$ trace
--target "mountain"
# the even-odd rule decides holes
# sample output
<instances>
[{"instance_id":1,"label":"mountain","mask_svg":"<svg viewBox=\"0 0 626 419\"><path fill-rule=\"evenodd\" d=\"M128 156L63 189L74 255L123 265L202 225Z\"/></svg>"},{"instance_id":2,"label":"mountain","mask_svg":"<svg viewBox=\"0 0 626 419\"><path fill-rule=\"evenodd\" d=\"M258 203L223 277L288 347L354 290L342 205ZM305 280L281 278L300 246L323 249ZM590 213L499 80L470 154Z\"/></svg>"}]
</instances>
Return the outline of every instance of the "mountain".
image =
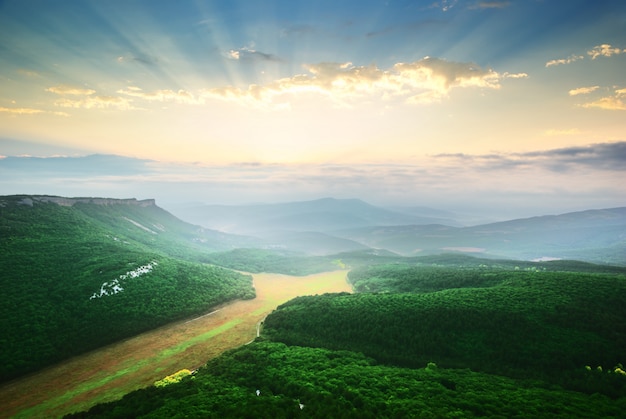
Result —
<instances>
[{"instance_id":1,"label":"mountain","mask_svg":"<svg viewBox=\"0 0 626 419\"><path fill-rule=\"evenodd\" d=\"M157 206L153 200L90 198L72 198L18 195L0 197L0 284L3 293L3 303L0 307L0 382L83 352L141 332L181 318L204 312L219 304L238 298L254 298L254 293L250 276L203 263L210 251L225 250L251 243L250 239L208 230L183 222Z\"/></svg>"},{"instance_id":2,"label":"mountain","mask_svg":"<svg viewBox=\"0 0 626 419\"><path fill-rule=\"evenodd\" d=\"M201 260L207 252L223 251L241 247L254 247L262 244L258 239L230 234L193 225L183 221L156 205L153 199L139 200L134 199L86 198L71 198L52 196L24 196L16 203L23 205L31 205L45 203L52 203L81 212L110 231L147 246L152 250L157 249L172 256Z\"/></svg>"},{"instance_id":3,"label":"mountain","mask_svg":"<svg viewBox=\"0 0 626 419\"><path fill-rule=\"evenodd\" d=\"M325 232L339 229L375 226L385 226L415 224L426 224L441 223L446 220L442 218L410 215L374 206L357 199L344 199L324 198L319 200L273 204L244 205L240 206L213 205L193 206L185 208L179 208L172 211L180 218L205 227L232 233L264 236L269 233L288 231L308 232L312 231Z\"/></svg>"},{"instance_id":4,"label":"mountain","mask_svg":"<svg viewBox=\"0 0 626 419\"><path fill-rule=\"evenodd\" d=\"M275 204L263 204L242 206L196 205L178 209L176 213L179 217L209 228L234 233L253 235L259 238L257 245L271 249L285 249L313 255L322 255L368 249L383 249L406 256L412 256L456 252L475 254L484 257L512 258L527 260L575 259L597 263L626 264L626 208L601 209L535 217L463 227L459 225L454 214L426 207L397 208L393 210L377 207L356 199L339 199L325 198L320 200Z\"/></svg>"},{"instance_id":5,"label":"mountain","mask_svg":"<svg viewBox=\"0 0 626 419\"><path fill-rule=\"evenodd\" d=\"M297 252L301 252L309 255L318 256L329 255L338 253L369 249L369 247L356 241L338 237L326 233L311 231L297 232L286 232L268 233L264 235L265 240L269 243L266 247L276 249L286 249Z\"/></svg>"},{"instance_id":6,"label":"mountain","mask_svg":"<svg viewBox=\"0 0 626 419\"><path fill-rule=\"evenodd\" d=\"M592 210L556 215L541 216L462 228L441 225L368 227L333 231L333 235L355 241L374 248L382 248L405 255L420 255L454 251L477 254L483 256L505 257L528 260L539 259L574 259L599 263L626 264L626 207L609 209Z\"/></svg>"}]
</instances>

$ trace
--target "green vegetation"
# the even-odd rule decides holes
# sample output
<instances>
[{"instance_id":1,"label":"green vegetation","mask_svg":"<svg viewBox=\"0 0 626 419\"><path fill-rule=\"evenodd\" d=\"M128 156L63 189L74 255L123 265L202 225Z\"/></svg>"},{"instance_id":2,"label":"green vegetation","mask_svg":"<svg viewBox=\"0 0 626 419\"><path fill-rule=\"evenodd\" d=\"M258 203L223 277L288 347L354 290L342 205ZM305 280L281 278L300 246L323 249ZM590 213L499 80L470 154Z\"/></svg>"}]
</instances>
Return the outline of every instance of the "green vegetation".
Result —
<instances>
[{"instance_id":1,"label":"green vegetation","mask_svg":"<svg viewBox=\"0 0 626 419\"><path fill-rule=\"evenodd\" d=\"M222 355L179 383L160 388L152 387L129 394L120 401L94 407L88 412L68 417L121 418L133 417L158 418L185 417L219 418L228 417L273 418L299 417L364 418L403 417L565 417L571 418L620 417L626 404L623 400L613 400L606 396L569 391L534 380L517 380L499 375L491 375L464 369L441 368L432 362L415 368L402 368L381 364L356 352L284 345L280 343L259 341ZM587 371L590 378L596 371Z\"/></svg>"},{"instance_id":2,"label":"green vegetation","mask_svg":"<svg viewBox=\"0 0 626 419\"><path fill-rule=\"evenodd\" d=\"M180 382L183 378L192 374L191 370L183 369L175 373L167 376L161 380L155 381L154 386L158 388L160 387L164 387L168 385L173 384Z\"/></svg>"},{"instance_id":3,"label":"green vegetation","mask_svg":"<svg viewBox=\"0 0 626 419\"><path fill-rule=\"evenodd\" d=\"M315 256L306 256L298 253L263 249L240 248L231 251L207 255L207 260L214 264L228 268L247 272L256 273L268 272L302 276L310 274L331 271L337 269L337 265L333 264L331 259L327 257Z\"/></svg>"},{"instance_id":4,"label":"green vegetation","mask_svg":"<svg viewBox=\"0 0 626 419\"><path fill-rule=\"evenodd\" d=\"M0 311L0 380L4 381L80 353L170 322L204 312L221 303L238 298L255 298L251 277L221 268L195 262L202 253L193 240L185 239L184 231L196 229L177 220L157 207L122 204L100 205L78 203L71 207L42 202L25 197L1 197L0 202L0 284L5 298Z\"/></svg>"},{"instance_id":5,"label":"green vegetation","mask_svg":"<svg viewBox=\"0 0 626 419\"><path fill-rule=\"evenodd\" d=\"M265 319L262 336L256 342L226 353L178 384L135 392L114 403L96 407L75 417L124 417L130 414L155 418L176 416L209 417L386 417L620 417L626 408L626 374L622 365L626 346L626 276L621 268L596 267L605 273L591 273L595 265L561 262L556 265L475 259L460 255L420 258L418 264L382 264L354 269L348 276L358 294L328 294L296 298L282 305ZM567 272L578 268L591 272Z\"/></svg>"},{"instance_id":6,"label":"green vegetation","mask_svg":"<svg viewBox=\"0 0 626 419\"><path fill-rule=\"evenodd\" d=\"M324 256L308 256L291 251L249 248L241 248L229 251L207 254L204 259L211 263L228 268L253 273L267 272L291 275L305 275L333 270L343 266L354 269L367 268L374 266L395 264L413 266L420 269L430 267L443 267L469 269L490 269L540 271L577 272L626 274L626 267L596 264L572 260L563 260L540 262L513 260L479 258L458 253L450 253L412 257L405 257L383 250L360 250L340 253Z\"/></svg>"},{"instance_id":7,"label":"green vegetation","mask_svg":"<svg viewBox=\"0 0 626 419\"><path fill-rule=\"evenodd\" d=\"M431 361L446 367L465 368L516 377L553 380L559 384L584 365L614 366L623 360L623 350L626 346L625 309L612 305L620 302L618 297L611 298L612 288L623 295L624 285L613 288L614 283L601 285L608 300L594 302L602 293L592 293L593 297L588 298L589 287L581 287L577 281L567 281L567 287L577 287L576 294L563 295L561 290L565 284L546 283L524 279L521 286L505 285L495 287L454 289L425 294L377 294L337 295L297 298L286 304L265 320L265 334L274 340L296 345L352 350L364 353L382 362L407 367L415 367Z\"/></svg>"},{"instance_id":8,"label":"green vegetation","mask_svg":"<svg viewBox=\"0 0 626 419\"><path fill-rule=\"evenodd\" d=\"M71 356L170 322L204 312L231 299L255 297L251 277L227 269L302 275L350 267L349 280L356 292L299 297L282 305L266 318L258 341L224 354L196 372L183 370L159 380L151 387L128 395L118 402L97 406L74 417L360 417L618 417L626 408L626 376L622 363L626 361L626 268L571 261L533 262L474 258L458 253L405 258L384 250L364 250L312 257L281 250L254 249L248 240L187 225L152 204L75 202L65 207L34 197L0 197L0 284L7 299L0 309L0 380L6 380ZM234 318L217 329L207 331L163 351L160 356L171 357L240 323ZM145 364L145 360L86 386L101 385Z\"/></svg>"}]
</instances>

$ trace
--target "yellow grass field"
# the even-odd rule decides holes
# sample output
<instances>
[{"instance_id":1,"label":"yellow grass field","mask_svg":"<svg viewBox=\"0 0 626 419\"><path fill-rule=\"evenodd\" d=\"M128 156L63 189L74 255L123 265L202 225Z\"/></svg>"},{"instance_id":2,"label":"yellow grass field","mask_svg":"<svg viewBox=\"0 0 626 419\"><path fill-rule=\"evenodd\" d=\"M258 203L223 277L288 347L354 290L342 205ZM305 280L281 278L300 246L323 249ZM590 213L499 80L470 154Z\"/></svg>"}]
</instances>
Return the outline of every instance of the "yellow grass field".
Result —
<instances>
[{"instance_id":1,"label":"yellow grass field","mask_svg":"<svg viewBox=\"0 0 626 419\"><path fill-rule=\"evenodd\" d=\"M52 418L87 409L96 404L118 399L128 392L151 385L156 381L184 368L194 370L226 350L237 347L254 339L257 333L257 325L278 305L300 295L312 295L333 292L352 291L346 280L347 269L302 277L273 274L253 274L257 296L254 300L238 301L219 307L203 316L174 323L71 359L37 373L6 384L0 387L0 417L35 418Z\"/></svg>"}]
</instances>

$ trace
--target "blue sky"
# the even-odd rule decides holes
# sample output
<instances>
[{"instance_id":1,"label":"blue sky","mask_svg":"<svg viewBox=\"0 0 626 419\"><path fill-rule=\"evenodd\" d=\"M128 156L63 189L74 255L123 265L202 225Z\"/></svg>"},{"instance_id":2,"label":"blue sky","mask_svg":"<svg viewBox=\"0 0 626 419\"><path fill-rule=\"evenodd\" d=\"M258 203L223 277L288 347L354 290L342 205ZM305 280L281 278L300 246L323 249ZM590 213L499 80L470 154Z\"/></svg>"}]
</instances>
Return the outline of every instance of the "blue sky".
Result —
<instances>
[{"instance_id":1,"label":"blue sky","mask_svg":"<svg viewBox=\"0 0 626 419\"><path fill-rule=\"evenodd\" d=\"M509 0L385 1L58 1L0 0L0 157L0 194L19 193L155 198L160 202L197 201L212 203L236 203L312 199L323 196L358 197L380 205L421 205L516 216L626 205L624 178L626 111L626 2L618 1ZM117 171L109 159L86 158L91 154L113 155L134 170ZM81 160L89 170L78 172ZM42 159L50 159L42 172Z\"/></svg>"}]
</instances>

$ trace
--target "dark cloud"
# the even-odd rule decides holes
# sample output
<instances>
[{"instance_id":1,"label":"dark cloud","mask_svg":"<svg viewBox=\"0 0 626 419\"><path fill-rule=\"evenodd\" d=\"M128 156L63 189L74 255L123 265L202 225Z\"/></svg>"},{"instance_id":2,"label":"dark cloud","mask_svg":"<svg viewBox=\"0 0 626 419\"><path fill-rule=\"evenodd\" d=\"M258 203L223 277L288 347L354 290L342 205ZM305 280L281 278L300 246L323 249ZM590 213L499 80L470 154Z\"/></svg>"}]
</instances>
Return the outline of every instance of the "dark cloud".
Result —
<instances>
[{"instance_id":1,"label":"dark cloud","mask_svg":"<svg viewBox=\"0 0 626 419\"><path fill-rule=\"evenodd\" d=\"M617 170L621 171L626 170L626 142L618 142L614 143L601 143L584 146L569 147L544 151L539 151L516 154L521 157L545 162L548 166L563 167L581 165L591 166L596 169Z\"/></svg>"},{"instance_id":2,"label":"dark cloud","mask_svg":"<svg viewBox=\"0 0 626 419\"><path fill-rule=\"evenodd\" d=\"M601 143L584 146L575 146L556 149L518 153L511 153L479 155L472 155L460 153L439 154L434 156L438 160L454 162L461 164L469 164L480 170L503 170L521 168L542 168L557 172L565 172L578 169L584 166L599 170L611 170L622 171L626 170L626 142L616 142L614 143Z\"/></svg>"},{"instance_id":3,"label":"dark cloud","mask_svg":"<svg viewBox=\"0 0 626 419\"><path fill-rule=\"evenodd\" d=\"M246 47L235 50L230 50L226 55L229 59L233 60L244 61L255 61L278 62L283 61L277 56L273 54L262 52Z\"/></svg>"},{"instance_id":4,"label":"dark cloud","mask_svg":"<svg viewBox=\"0 0 626 419\"><path fill-rule=\"evenodd\" d=\"M426 205L445 209L463 208L501 216L507 211L518 214L535 215L579 209L624 206L625 186L621 180L626 164L626 142L604 143L531 152L475 155L459 153L417 157L412 162L343 164L266 164L252 161L220 165L201 163L170 163L108 155L90 155L82 157L0 157L0 194L44 194L66 196L89 196L155 198L160 203L174 204L191 201L230 204L257 202L284 202L332 196L338 198L360 198L375 204L394 205Z\"/></svg>"},{"instance_id":5,"label":"dark cloud","mask_svg":"<svg viewBox=\"0 0 626 419\"><path fill-rule=\"evenodd\" d=\"M123 63L130 62L144 65L149 66L156 66L159 62L158 58L146 55L140 54L126 54L128 55L120 56L116 59L119 63Z\"/></svg>"},{"instance_id":6,"label":"dark cloud","mask_svg":"<svg viewBox=\"0 0 626 419\"><path fill-rule=\"evenodd\" d=\"M243 54L242 59L251 59L255 60L264 61L278 62L282 61L280 58L273 54L260 52L261 51L247 51Z\"/></svg>"}]
</instances>

